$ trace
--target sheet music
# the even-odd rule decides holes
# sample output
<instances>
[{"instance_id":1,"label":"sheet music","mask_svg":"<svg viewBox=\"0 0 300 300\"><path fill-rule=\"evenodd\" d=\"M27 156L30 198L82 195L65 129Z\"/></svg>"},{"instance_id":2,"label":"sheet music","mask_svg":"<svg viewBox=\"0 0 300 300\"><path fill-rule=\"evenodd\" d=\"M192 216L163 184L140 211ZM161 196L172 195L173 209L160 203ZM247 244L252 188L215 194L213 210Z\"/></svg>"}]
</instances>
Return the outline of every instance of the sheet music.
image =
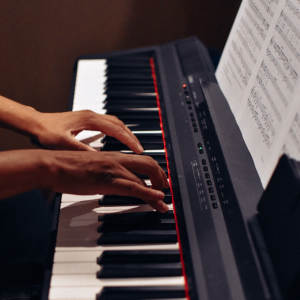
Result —
<instances>
[{"instance_id":1,"label":"sheet music","mask_svg":"<svg viewBox=\"0 0 300 300\"><path fill-rule=\"evenodd\" d=\"M253 158L262 182L266 186L281 154L285 152L296 158L300 159L300 107L298 97L299 92L300 58L300 0L244 0L240 9L220 62L216 75L221 88L228 101L243 135L244 139Z\"/></svg>"}]
</instances>

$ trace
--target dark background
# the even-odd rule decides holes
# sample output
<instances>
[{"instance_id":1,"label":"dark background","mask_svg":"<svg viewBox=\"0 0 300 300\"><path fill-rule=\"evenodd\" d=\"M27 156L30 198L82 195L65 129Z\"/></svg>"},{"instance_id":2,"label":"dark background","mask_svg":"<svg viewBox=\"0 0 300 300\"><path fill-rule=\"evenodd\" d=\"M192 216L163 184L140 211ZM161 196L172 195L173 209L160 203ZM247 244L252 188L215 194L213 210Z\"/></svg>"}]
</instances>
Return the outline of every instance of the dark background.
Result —
<instances>
[{"instance_id":1,"label":"dark background","mask_svg":"<svg viewBox=\"0 0 300 300\"><path fill-rule=\"evenodd\" d=\"M190 36L197 36L210 48L222 51L241 1L237 0L226 1L222 0L105 0L0 0L0 94L21 103L35 107L38 111L49 112L67 111L70 89L72 69L75 60L79 55L112 51L158 44ZM0 128L0 149L33 148L29 139L20 135Z\"/></svg>"}]
</instances>

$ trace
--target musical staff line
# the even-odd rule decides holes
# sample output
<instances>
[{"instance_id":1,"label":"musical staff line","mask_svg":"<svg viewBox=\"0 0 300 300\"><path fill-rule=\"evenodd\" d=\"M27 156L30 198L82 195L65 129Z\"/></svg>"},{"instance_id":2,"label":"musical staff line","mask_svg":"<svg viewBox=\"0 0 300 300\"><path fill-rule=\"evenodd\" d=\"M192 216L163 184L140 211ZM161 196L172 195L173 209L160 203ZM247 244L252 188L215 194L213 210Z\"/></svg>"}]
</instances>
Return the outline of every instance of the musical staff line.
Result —
<instances>
[{"instance_id":1,"label":"musical staff line","mask_svg":"<svg viewBox=\"0 0 300 300\"><path fill-rule=\"evenodd\" d=\"M253 54L250 48L249 44L246 40L242 35L240 31L238 30L237 29L237 34L242 43L250 57L254 64L256 63L256 59Z\"/></svg>"},{"instance_id":2,"label":"musical staff line","mask_svg":"<svg viewBox=\"0 0 300 300\"><path fill-rule=\"evenodd\" d=\"M256 79L265 95L268 101L271 106L276 117L279 122L281 122L282 118L273 100L264 84L262 79L259 74L258 74Z\"/></svg>"},{"instance_id":3,"label":"musical staff line","mask_svg":"<svg viewBox=\"0 0 300 300\"><path fill-rule=\"evenodd\" d=\"M265 30L268 31L269 27L270 26L268 22L263 16L260 12L259 10L254 3L253 0L249 0L249 4L251 9L257 17L263 24L265 26Z\"/></svg>"},{"instance_id":4,"label":"musical staff line","mask_svg":"<svg viewBox=\"0 0 300 300\"><path fill-rule=\"evenodd\" d=\"M300 143L299 139L300 125L300 121L298 113L295 117L295 118L289 131L289 135L296 147L298 151L299 153L300 151Z\"/></svg>"},{"instance_id":5,"label":"musical staff line","mask_svg":"<svg viewBox=\"0 0 300 300\"><path fill-rule=\"evenodd\" d=\"M286 43L289 48L292 52L298 61L299 63L300 61L300 55L296 47L297 46L294 46L291 40L291 38L288 38L284 31L284 26L281 19L279 19L277 24L276 25L275 29ZM299 45L300 39L300 32L296 27L286 15L282 10L282 12L280 18L282 18L285 22L290 28L294 33L294 37L298 38L297 39L297 45Z\"/></svg>"},{"instance_id":6,"label":"musical staff line","mask_svg":"<svg viewBox=\"0 0 300 300\"><path fill-rule=\"evenodd\" d=\"M278 55L279 55L279 58L282 62L286 70L290 72L287 75L281 67L277 60L271 52L269 46L267 49L267 55L273 63L277 69L283 80L286 84L288 89L292 92L293 92L295 84L298 78L298 75L290 63L280 47L275 41L272 37L270 44ZM288 75L292 79L294 84L291 83L288 77Z\"/></svg>"},{"instance_id":7,"label":"musical staff line","mask_svg":"<svg viewBox=\"0 0 300 300\"><path fill-rule=\"evenodd\" d=\"M285 107L289 106L288 105L288 102L282 92L280 88L277 83L277 79L272 75L268 68L263 61L261 67L268 77L273 85L273 86L282 102Z\"/></svg>"},{"instance_id":8,"label":"musical staff line","mask_svg":"<svg viewBox=\"0 0 300 300\"><path fill-rule=\"evenodd\" d=\"M238 49L238 48L235 42L233 41L232 43L234 51L235 51L241 62L241 64L245 70L247 75L250 77L252 72L251 71L245 59L244 59L242 51Z\"/></svg>"},{"instance_id":9,"label":"musical staff line","mask_svg":"<svg viewBox=\"0 0 300 300\"><path fill-rule=\"evenodd\" d=\"M246 14L252 23L253 25L256 29L259 36L261 36L262 39L265 40L266 36L263 29L262 29L253 17L252 15L247 8L245 10Z\"/></svg>"},{"instance_id":10,"label":"musical staff line","mask_svg":"<svg viewBox=\"0 0 300 300\"><path fill-rule=\"evenodd\" d=\"M242 82L243 82L246 87L248 83L248 78L245 76L243 74L240 67L239 66L234 57L232 53L231 52L230 50L229 53L229 54L231 61L239 75L239 78L240 76ZM238 79L237 82L239 82ZM234 72L233 73L234 75Z\"/></svg>"},{"instance_id":11,"label":"musical staff line","mask_svg":"<svg viewBox=\"0 0 300 300\"><path fill-rule=\"evenodd\" d=\"M252 113L253 117L257 124L264 141L269 149L272 141L271 138L275 136L276 132L275 129L272 124L264 106L260 100L258 95L258 91L255 91L255 87L253 87L251 91L250 95L247 101L247 105ZM264 126L260 120L259 113L255 108L251 101L252 97L255 105L259 108L261 116L261 118L264 122ZM268 135L267 130L271 131L272 137Z\"/></svg>"},{"instance_id":12,"label":"musical staff line","mask_svg":"<svg viewBox=\"0 0 300 300\"><path fill-rule=\"evenodd\" d=\"M300 13L299 9L297 9L291 1L292 0L287 0L286 4L293 12L295 16L297 16L298 19L300 19Z\"/></svg>"},{"instance_id":13,"label":"musical staff line","mask_svg":"<svg viewBox=\"0 0 300 300\"><path fill-rule=\"evenodd\" d=\"M268 5L265 1L266 0L260 0L260 2L267 12L272 17L274 16L274 12L272 11L270 7L272 3Z\"/></svg>"},{"instance_id":14,"label":"musical staff line","mask_svg":"<svg viewBox=\"0 0 300 300\"><path fill-rule=\"evenodd\" d=\"M254 42L254 43L259 50L261 50L261 45L257 39L254 35L252 30L248 25L244 18L242 18L241 21L247 32L251 37Z\"/></svg>"}]
</instances>

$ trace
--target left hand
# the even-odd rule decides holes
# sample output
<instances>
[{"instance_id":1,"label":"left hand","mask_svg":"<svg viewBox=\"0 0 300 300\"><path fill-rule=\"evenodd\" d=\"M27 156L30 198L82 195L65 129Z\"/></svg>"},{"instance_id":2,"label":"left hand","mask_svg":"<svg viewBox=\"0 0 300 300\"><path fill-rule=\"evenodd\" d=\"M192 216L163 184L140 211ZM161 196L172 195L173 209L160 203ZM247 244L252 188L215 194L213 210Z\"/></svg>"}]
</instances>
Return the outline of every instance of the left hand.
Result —
<instances>
[{"instance_id":1,"label":"left hand","mask_svg":"<svg viewBox=\"0 0 300 300\"><path fill-rule=\"evenodd\" d=\"M124 123L116 117L111 115L101 115L88 110L81 111L56 113L39 113L37 121L39 122L35 134L41 144L46 148L50 149L73 150L78 150L95 151L93 148L78 141L75 137L77 134L84 130L100 131L105 134L116 138L126 145L136 153L139 154L143 152L143 148L136 137Z\"/></svg>"}]
</instances>

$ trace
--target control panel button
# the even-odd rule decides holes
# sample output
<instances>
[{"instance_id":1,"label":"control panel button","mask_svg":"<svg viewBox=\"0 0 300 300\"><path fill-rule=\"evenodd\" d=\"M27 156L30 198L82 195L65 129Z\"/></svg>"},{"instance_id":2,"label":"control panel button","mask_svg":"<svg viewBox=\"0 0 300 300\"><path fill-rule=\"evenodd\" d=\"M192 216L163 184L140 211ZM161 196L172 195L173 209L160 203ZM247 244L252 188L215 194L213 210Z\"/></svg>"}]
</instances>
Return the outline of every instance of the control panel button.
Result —
<instances>
[{"instance_id":1,"label":"control panel button","mask_svg":"<svg viewBox=\"0 0 300 300\"><path fill-rule=\"evenodd\" d=\"M215 195L211 195L210 197L212 201L216 200L216 196Z\"/></svg>"},{"instance_id":2,"label":"control panel button","mask_svg":"<svg viewBox=\"0 0 300 300\"><path fill-rule=\"evenodd\" d=\"M206 166L204 166L203 169L206 173L208 171L208 167Z\"/></svg>"},{"instance_id":3,"label":"control panel button","mask_svg":"<svg viewBox=\"0 0 300 300\"><path fill-rule=\"evenodd\" d=\"M209 173L205 173L205 177L208 178L210 178L210 174Z\"/></svg>"},{"instance_id":4,"label":"control panel button","mask_svg":"<svg viewBox=\"0 0 300 300\"><path fill-rule=\"evenodd\" d=\"M194 132L198 132L198 128L194 128Z\"/></svg>"},{"instance_id":5,"label":"control panel button","mask_svg":"<svg viewBox=\"0 0 300 300\"><path fill-rule=\"evenodd\" d=\"M206 165L207 163L208 162L204 159L202 159L202 165Z\"/></svg>"},{"instance_id":6,"label":"control panel button","mask_svg":"<svg viewBox=\"0 0 300 300\"><path fill-rule=\"evenodd\" d=\"M207 184L210 185L212 185L212 181L211 180L207 180Z\"/></svg>"},{"instance_id":7,"label":"control panel button","mask_svg":"<svg viewBox=\"0 0 300 300\"><path fill-rule=\"evenodd\" d=\"M208 191L209 189L209 193L214 193L214 191L213 187L209 187Z\"/></svg>"},{"instance_id":8,"label":"control panel button","mask_svg":"<svg viewBox=\"0 0 300 300\"><path fill-rule=\"evenodd\" d=\"M213 208L216 209L218 208L218 203L214 202L216 203L212 203Z\"/></svg>"}]
</instances>

